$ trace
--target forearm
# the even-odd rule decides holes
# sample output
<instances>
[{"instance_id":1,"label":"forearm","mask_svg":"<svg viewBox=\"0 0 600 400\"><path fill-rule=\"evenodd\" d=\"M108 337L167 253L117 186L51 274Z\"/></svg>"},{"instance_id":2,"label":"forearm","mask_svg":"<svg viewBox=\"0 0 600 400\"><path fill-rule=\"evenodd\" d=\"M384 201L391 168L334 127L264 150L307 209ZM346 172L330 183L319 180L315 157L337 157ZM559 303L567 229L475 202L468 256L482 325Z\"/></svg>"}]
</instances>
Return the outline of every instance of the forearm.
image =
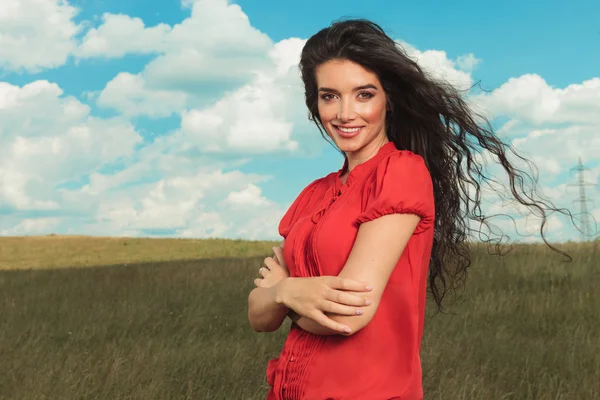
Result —
<instances>
[{"instance_id":1,"label":"forearm","mask_svg":"<svg viewBox=\"0 0 600 400\"><path fill-rule=\"evenodd\" d=\"M277 285L269 287L257 287L250 292L248 299L248 319L253 330L257 332L272 332L278 330L285 319L289 311L287 307L281 304L276 301L277 295Z\"/></svg>"},{"instance_id":2,"label":"forearm","mask_svg":"<svg viewBox=\"0 0 600 400\"><path fill-rule=\"evenodd\" d=\"M323 326L311 319L307 317L300 316L294 310L289 310L288 315L293 322L296 323L299 327L308 332L313 334L322 336L339 335L345 335L341 332L335 331L330 329Z\"/></svg>"}]
</instances>

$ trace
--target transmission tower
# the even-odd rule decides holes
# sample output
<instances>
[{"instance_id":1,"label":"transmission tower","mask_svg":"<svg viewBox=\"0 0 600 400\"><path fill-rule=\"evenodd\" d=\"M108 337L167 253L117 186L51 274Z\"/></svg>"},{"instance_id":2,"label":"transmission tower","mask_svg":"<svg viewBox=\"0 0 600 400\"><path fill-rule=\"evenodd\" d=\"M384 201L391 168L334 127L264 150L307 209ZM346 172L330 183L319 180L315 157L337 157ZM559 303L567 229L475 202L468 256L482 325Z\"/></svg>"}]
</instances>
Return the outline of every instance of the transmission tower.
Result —
<instances>
[{"instance_id":1,"label":"transmission tower","mask_svg":"<svg viewBox=\"0 0 600 400\"><path fill-rule=\"evenodd\" d=\"M578 166L571 169L578 172L578 182L575 184L569 184L566 186L575 186L579 188L579 198L573 201L574 203L578 203L579 205L581 216L581 236L582 242L589 238L596 232L592 232L590 221L590 216L588 212L588 203L593 203L593 199L587 197L585 189L586 186L596 186L594 183L586 182L584 178L584 171L589 171L589 169L585 168L580 156Z\"/></svg>"}]
</instances>

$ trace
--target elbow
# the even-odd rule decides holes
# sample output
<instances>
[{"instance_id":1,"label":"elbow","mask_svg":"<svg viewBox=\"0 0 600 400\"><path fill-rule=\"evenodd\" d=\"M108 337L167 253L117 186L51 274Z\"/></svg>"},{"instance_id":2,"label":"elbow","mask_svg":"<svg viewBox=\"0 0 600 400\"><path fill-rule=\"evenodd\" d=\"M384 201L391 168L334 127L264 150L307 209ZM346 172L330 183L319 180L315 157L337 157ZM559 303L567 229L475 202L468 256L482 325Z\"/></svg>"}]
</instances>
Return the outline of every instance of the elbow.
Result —
<instances>
[{"instance_id":1,"label":"elbow","mask_svg":"<svg viewBox=\"0 0 600 400\"><path fill-rule=\"evenodd\" d=\"M279 327L274 324L262 323L258 319L254 317L254 318L249 314L249 323L251 328L254 332L261 333L265 333L272 332L276 331Z\"/></svg>"},{"instance_id":2,"label":"elbow","mask_svg":"<svg viewBox=\"0 0 600 400\"><path fill-rule=\"evenodd\" d=\"M251 312L249 310L248 315L248 319L250 327L253 331L258 333L260 332L264 332L264 331L263 327L259 324L258 324L256 320L253 316Z\"/></svg>"},{"instance_id":3,"label":"elbow","mask_svg":"<svg viewBox=\"0 0 600 400\"><path fill-rule=\"evenodd\" d=\"M278 325L277 321L272 318L268 318L265 314L256 309L252 300L256 289L249 294L248 301L248 318L249 324L252 330L257 333L266 332L273 332L278 330L280 326L282 321Z\"/></svg>"},{"instance_id":4,"label":"elbow","mask_svg":"<svg viewBox=\"0 0 600 400\"><path fill-rule=\"evenodd\" d=\"M349 333L345 332L339 333L344 336L351 336L355 334L361 330L369 324L373 317L367 315L355 316L342 316L339 315L335 316L328 316L335 321L343 324L347 326L352 330Z\"/></svg>"},{"instance_id":5,"label":"elbow","mask_svg":"<svg viewBox=\"0 0 600 400\"><path fill-rule=\"evenodd\" d=\"M251 328L253 331L258 333L265 332L270 332L273 330L270 330L268 326L257 317L252 311L252 309L249 309L248 314L248 318L249 324Z\"/></svg>"},{"instance_id":6,"label":"elbow","mask_svg":"<svg viewBox=\"0 0 600 400\"><path fill-rule=\"evenodd\" d=\"M252 320L250 320L250 326L253 331L257 333L268 333L277 331L279 329L280 325L270 324L265 324L255 323L254 324Z\"/></svg>"},{"instance_id":7,"label":"elbow","mask_svg":"<svg viewBox=\"0 0 600 400\"><path fill-rule=\"evenodd\" d=\"M250 326L251 328L254 332L259 333L270 332L267 330L263 327L261 325L253 324L251 320L250 322Z\"/></svg>"},{"instance_id":8,"label":"elbow","mask_svg":"<svg viewBox=\"0 0 600 400\"><path fill-rule=\"evenodd\" d=\"M253 304L252 299L254 291L254 290L249 294L248 299L248 318L249 324L251 328L254 332L263 332L264 330L263 326L261 325L259 320L257 317L256 313L253 308Z\"/></svg>"}]
</instances>

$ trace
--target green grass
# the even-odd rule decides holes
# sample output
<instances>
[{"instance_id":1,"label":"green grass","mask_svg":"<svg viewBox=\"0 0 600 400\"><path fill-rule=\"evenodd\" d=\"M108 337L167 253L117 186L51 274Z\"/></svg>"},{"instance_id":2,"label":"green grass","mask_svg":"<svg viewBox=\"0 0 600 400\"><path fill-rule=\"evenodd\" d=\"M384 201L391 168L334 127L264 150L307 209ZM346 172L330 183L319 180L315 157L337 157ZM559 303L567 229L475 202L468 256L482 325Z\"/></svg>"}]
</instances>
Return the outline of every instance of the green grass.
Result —
<instances>
[{"instance_id":1,"label":"green grass","mask_svg":"<svg viewBox=\"0 0 600 400\"><path fill-rule=\"evenodd\" d=\"M112 399L264 399L267 391L264 372L268 359L278 355L289 323L276 333L253 333L247 321L246 298L263 256L206 260L162 262L124 266L0 271L0 399ZM538 246L527 246L502 259L486 255L481 249L476 250L467 289L461 300L449 309L456 315L434 315L430 307L422 350L425 399L538 400L600 399L600 341L597 336L600 331L600 272L596 245L569 248L575 262L563 263L561 257Z\"/></svg>"}]
</instances>

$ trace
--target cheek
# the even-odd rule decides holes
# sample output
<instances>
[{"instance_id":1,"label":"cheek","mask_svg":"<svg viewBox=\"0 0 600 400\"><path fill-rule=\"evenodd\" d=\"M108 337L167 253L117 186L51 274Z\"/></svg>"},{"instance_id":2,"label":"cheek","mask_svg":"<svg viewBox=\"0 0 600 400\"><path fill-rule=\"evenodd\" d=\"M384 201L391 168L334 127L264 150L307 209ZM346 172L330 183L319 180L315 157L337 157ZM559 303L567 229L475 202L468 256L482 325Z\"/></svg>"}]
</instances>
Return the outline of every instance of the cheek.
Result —
<instances>
[{"instance_id":1,"label":"cheek","mask_svg":"<svg viewBox=\"0 0 600 400\"><path fill-rule=\"evenodd\" d=\"M362 105L360 113L363 118L371 123L375 123L384 120L385 103L375 102L371 102Z\"/></svg>"},{"instance_id":2,"label":"cheek","mask_svg":"<svg viewBox=\"0 0 600 400\"><path fill-rule=\"evenodd\" d=\"M337 112L335 108L332 105L320 103L318 105L318 110L320 117L324 123L326 123L331 120L336 118Z\"/></svg>"},{"instance_id":3,"label":"cheek","mask_svg":"<svg viewBox=\"0 0 600 400\"><path fill-rule=\"evenodd\" d=\"M319 118L324 127L326 131L328 136L332 136L332 129L333 129L330 125L330 121L337 119L337 112L333 106L327 105L319 105L318 109L319 113Z\"/></svg>"}]
</instances>

